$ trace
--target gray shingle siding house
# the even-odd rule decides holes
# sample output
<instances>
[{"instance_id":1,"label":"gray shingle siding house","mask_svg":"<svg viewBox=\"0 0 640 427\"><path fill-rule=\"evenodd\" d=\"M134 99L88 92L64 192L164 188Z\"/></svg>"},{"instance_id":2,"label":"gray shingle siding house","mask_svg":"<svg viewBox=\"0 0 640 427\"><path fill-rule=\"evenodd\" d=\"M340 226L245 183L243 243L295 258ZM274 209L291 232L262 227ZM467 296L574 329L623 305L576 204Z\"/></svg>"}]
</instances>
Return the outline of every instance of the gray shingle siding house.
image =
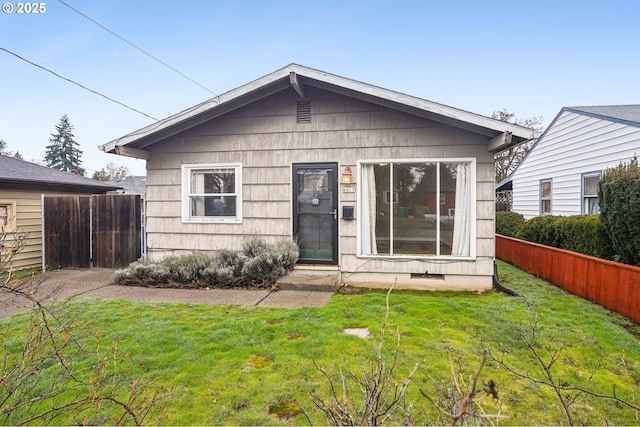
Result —
<instances>
[{"instance_id":1,"label":"gray shingle siding house","mask_svg":"<svg viewBox=\"0 0 640 427\"><path fill-rule=\"evenodd\" d=\"M533 137L531 130L476 114L299 65L293 64L102 146L102 151L147 159L147 242L149 257L158 258L173 254L238 248L243 239L259 236L269 241L296 238L302 252L298 268L328 268L341 270L343 282L354 285L387 286L395 282L398 288L427 289L490 289L493 272L495 213L493 153Z\"/></svg>"}]
</instances>

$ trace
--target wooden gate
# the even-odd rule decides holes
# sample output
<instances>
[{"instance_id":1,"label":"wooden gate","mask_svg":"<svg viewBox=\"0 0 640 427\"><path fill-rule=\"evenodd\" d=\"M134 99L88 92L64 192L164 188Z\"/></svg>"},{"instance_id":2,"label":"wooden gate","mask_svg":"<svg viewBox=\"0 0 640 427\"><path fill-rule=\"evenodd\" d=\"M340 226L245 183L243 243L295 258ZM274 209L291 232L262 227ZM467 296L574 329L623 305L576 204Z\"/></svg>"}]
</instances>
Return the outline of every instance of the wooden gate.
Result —
<instances>
[{"instance_id":1,"label":"wooden gate","mask_svg":"<svg viewBox=\"0 0 640 427\"><path fill-rule=\"evenodd\" d=\"M111 268L122 268L141 257L141 201L139 195L114 195L68 196L44 197L44 249L46 266L56 268L88 268L92 267Z\"/></svg>"}]
</instances>

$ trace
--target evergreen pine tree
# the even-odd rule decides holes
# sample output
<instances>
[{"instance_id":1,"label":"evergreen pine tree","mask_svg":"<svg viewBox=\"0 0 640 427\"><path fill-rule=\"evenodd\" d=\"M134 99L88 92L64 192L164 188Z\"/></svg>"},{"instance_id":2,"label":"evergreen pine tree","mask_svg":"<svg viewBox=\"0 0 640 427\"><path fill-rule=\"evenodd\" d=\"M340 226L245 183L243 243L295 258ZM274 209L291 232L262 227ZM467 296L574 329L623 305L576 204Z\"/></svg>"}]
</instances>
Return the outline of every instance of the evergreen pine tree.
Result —
<instances>
[{"instance_id":1,"label":"evergreen pine tree","mask_svg":"<svg viewBox=\"0 0 640 427\"><path fill-rule=\"evenodd\" d=\"M2 139L0 139L0 155L10 156L13 154L8 150L8 146L6 142Z\"/></svg>"},{"instance_id":2,"label":"evergreen pine tree","mask_svg":"<svg viewBox=\"0 0 640 427\"><path fill-rule=\"evenodd\" d=\"M46 147L46 151L45 160L48 166L65 172L73 173L84 176L86 172L84 168L80 167L82 162L81 158L82 152L79 148L79 144L74 140L74 136L72 132L74 126L69 122L69 118L66 114L61 117L60 122L55 126L56 132L52 134L50 140L51 144Z\"/></svg>"}]
</instances>

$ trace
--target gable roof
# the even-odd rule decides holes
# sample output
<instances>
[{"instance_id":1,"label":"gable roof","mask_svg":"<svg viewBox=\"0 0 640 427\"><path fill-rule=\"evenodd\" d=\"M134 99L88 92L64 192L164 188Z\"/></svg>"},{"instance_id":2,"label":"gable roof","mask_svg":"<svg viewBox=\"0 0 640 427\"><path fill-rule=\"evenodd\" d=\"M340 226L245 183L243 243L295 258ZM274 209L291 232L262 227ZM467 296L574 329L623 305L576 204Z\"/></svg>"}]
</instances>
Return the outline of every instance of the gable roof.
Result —
<instances>
[{"instance_id":1,"label":"gable roof","mask_svg":"<svg viewBox=\"0 0 640 427\"><path fill-rule=\"evenodd\" d=\"M621 105L599 106L567 107L563 108L562 111L569 111L593 117L595 117L632 126L636 126L640 127L640 105L636 104L637 105Z\"/></svg>"},{"instance_id":2,"label":"gable roof","mask_svg":"<svg viewBox=\"0 0 640 427\"><path fill-rule=\"evenodd\" d=\"M300 93L304 93L304 86L312 86L437 121L485 135L491 139L506 134L510 136L503 141L498 140L492 151L499 151L534 137L534 131L523 127L415 97L295 64L291 64L283 68L244 85L136 131L100 146L101 150L106 152L148 159L149 155L144 149L157 142L275 93L293 87Z\"/></svg>"},{"instance_id":3,"label":"gable roof","mask_svg":"<svg viewBox=\"0 0 640 427\"><path fill-rule=\"evenodd\" d=\"M94 192L104 193L104 192L118 189L119 187L99 181L68 173L47 167L6 156L0 154L0 184L6 185L33 186L44 189L63 190Z\"/></svg>"},{"instance_id":4,"label":"gable roof","mask_svg":"<svg viewBox=\"0 0 640 427\"><path fill-rule=\"evenodd\" d=\"M629 105L590 106L570 107L563 107L550 124L538 138L516 168L512 171L510 175L502 181L496 184L496 190L498 191L511 182L515 173L527 159L529 155L546 135L560 117L566 112L570 112L587 116L601 119L636 127L640 127L640 104L633 104Z\"/></svg>"},{"instance_id":5,"label":"gable roof","mask_svg":"<svg viewBox=\"0 0 640 427\"><path fill-rule=\"evenodd\" d=\"M112 185L121 187L123 193L128 194L139 194L143 195L146 191L146 176L133 176L133 175L117 180L111 180L106 182Z\"/></svg>"}]
</instances>

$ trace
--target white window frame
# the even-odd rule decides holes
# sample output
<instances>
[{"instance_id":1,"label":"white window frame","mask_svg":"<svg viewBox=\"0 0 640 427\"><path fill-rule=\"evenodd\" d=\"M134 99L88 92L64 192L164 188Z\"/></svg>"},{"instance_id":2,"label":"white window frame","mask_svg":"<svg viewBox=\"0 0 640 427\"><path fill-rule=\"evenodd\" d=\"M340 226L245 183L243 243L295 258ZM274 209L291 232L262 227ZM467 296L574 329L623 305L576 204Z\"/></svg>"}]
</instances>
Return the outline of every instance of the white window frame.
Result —
<instances>
[{"instance_id":1,"label":"white window frame","mask_svg":"<svg viewBox=\"0 0 640 427\"><path fill-rule=\"evenodd\" d=\"M539 182L539 210L540 216L552 215L553 211L553 180L549 178L545 179L541 179ZM549 190L550 194L549 197L543 197L543 191L542 187L543 183L549 182ZM543 212L543 201L549 200L549 212Z\"/></svg>"},{"instance_id":2,"label":"white window frame","mask_svg":"<svg viewBox=\"0 0 640 427\"><path fill-rule=\"evenodd\" d=\"M0 200L0 206L7 207L7 222L4 227L4 232L11 232L15 230L16 226L16 202L7 200ZM0 230L3 230L3 224L0 223Z\"/></svg>"},{"instance_id":3,"label":"white window frame","mask_svg":"<svg viewBox=\"0 0 640 427\"><path fill-rule=\"evenodd\" d=\"M588 199L594 199L598 200L598 194L593 195L589 195L585 194L585 178L591 178L596 177L600 178L601 174L601 171L596 171L592 172L588 172L581 175L581 214L590 214L588 207Z\"/></svg>"},{"instance_id":4,"label":"white window frame","mask_svg":"<svg viewBox=\"0 0 640 427\"><path fill-rule=\"evenodd\" d=\"M437 250L437 254L373 254L363 253L362 246L361 225L357 224L357 258L370 258L390 260L397 259L439 259L454 260L458 259L465 260L476 259L477 219L477 198L476 187L477 183L476 158L425 158L391 159L387 158L385 159L365 159L357 162L357 179L360 184L358 187L357 206L357 212L363 213L362 209L364 185L362 177L362 165L367 164L378 164L383 165L405 163L469 163L471 172L471 182L470 197L471 209L470 220L471 224L470 237L470 251L469 256L443 255L439 254L439 244L436 245ZM437 173L437 193L436 200L440 201L440 177ZM440 222L440 213L437 209L436 216L436 222ZM438 228L437 235L437 240L440 240L440 232ZM387 202L386 193L383 202Z\"/></svg>"},{"instance_id":5,"label":"white window frame","mask_svg":"<svg viewBox=\"0 0 640 427\"><path fill-rule=\"evenodd\" d=\"M214 163L212 164L183 164L181 169L182 173L182 223L242 223L242 165L239 163ZM204 196L204 194L191 194L191 177L192 171L199 170L210 170L213 169L234 169L235 177L235 184L236 188L234 193L220 193L229 196L236 196L236 216L192 216L190 212L190 201L191 197Z\"/></svg>"}]
</instances>

